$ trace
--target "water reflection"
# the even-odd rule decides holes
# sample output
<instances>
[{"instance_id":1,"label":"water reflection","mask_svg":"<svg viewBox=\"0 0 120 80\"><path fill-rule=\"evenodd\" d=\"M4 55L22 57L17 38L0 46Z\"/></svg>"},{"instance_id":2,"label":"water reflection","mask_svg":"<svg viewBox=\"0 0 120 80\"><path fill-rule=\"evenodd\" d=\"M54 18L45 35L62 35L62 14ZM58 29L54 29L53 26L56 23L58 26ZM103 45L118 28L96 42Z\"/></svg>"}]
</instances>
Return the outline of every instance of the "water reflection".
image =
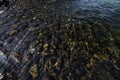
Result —
<instances>
[{"instance_id":1,"label":"water reflection","mask_svg":"<svg viewBox=\"0 0 120 80\"><path fill-rule=\"evenodd\" d=\"M1 10L0 13L1 14L5 11L3 10Z\"/></svg>"},{"instance_id":2,"label":"water reflection","mask_svg":"<svg viewBox=\"0 0 120 80\"><path fill-rule=\"evenodd\" d=\"M0 67L2 67L6 62L7 57L6 57L2 51L0 51Z\"/></svg>"},{"instance_id":3,"label":"water reflection","mask_svg":"<svg viewBox=\"0 0 120 80\"><path fill-rule=\"evenodd\" d=\"M56 5L54 6L58 9L59 13L60 11L65 15L70 17L79 18L79 19L82 18L95 18L93 19L98 18L100 18L107 21L107 22L109 21L111 25L114 24L115 24L116 27L116 23L117 24L119 24L119 25L117 25L118 27L120 24L119 22L118 21L120 18L120 13L119 15L120 11L120 7L119 3L120 5L120 0L77 0L75 1L66 1L60 4L61 5ZM58 4L57 2L56 4Z\"/></svg>"}]
</instances>

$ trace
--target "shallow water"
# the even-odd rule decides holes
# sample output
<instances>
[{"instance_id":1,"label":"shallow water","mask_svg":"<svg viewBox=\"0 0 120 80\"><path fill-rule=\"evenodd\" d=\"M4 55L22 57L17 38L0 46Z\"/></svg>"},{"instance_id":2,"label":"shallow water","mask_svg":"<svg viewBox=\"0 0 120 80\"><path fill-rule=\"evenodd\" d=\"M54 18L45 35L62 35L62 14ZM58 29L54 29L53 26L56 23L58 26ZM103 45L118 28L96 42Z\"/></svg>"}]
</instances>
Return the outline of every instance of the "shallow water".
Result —
<instances>
[{"instance_id":1,"label":"shallow water","mask_svg":"<svg viewBox=\"0 0 120 80\"><path fill-rule=\"evenodd\" d=\"M78 19L80 23L84 20L85 21L92 20L94 24L94 21L99 20L103 22L102 24L109 24L111 28L115 29L120 30L120 0L74 0L68 1L69 0L64 1L66 0L58 2L57 1L51 2L48 6L49 9L54 9L52 10L56 13L60 13L60 15L63 15L73 19ZM22 50L22 55L24 56L23 52L26 54L26 53L30 51L28 49L27 52L23 49L23 50L21 49L20 45L23 44L24 44L23 40L28 38L28 35L29 33L26 29L25 31L21 30L22 34L21 32L20 36L14 36L13 39L14 39L12 44L7 43L8 42L7 41L3 41L7 44L4 43L3 44L2 38L0 38L0 44L4 46L5 45L5 47L1 47L0 54L0 77L4 76L2 74L4 70L4 69L7 65L8 59L9 61L9 56L7 57L5 56L8 54L13 56L10 56L14 61L14 63L16 63L18 62L16 57L14 57L14 51L17 51L17 48L19 48L19 50ZM14 23L10 23L10 27L9 26L9 25L4 26L6 27L2 27L0 26L2 30L0 33L1 34L4 32L5 32L5 34L9 33L13 28L14 27L11 27L11 24L15 23L13 22ZM30 17L37 14L38 12L36 13L31 13ZM31 41L32 39L35 40L33 36L32 37L30 36ZM5 50L4 48L8 48L7 47L9 48L7 52ZM0 15L1 14L5 11L0 11ZM26 47L29 47L29 45L31 45L32 42L29 42L31 43ZM11 18L15 15L11 15L13 16L8 16ZM0 35L3 37L8 35ZM34 23L34 22L30 24L32 24L33 27ZM32 12L32 10L34 11L35 9L31 9ZM43 23L43 25L44 25L46 26L47 25ZM23 21L23 22L27 20L28 19L24 20ZM33 19L30 21L34 21ZM7 53L5 54L3 53L5 52ZM52 18L51 16L50 20ZM17 22L16 20L15 24ZM119 53L119 51L116 52ZM23 12L22 14L24 14ZM42 14L44 14L43 12ZM7 21L9 22L11 21ZM23 24L22 26L24 26ZM8 28L9 30L7 30ZM39 36L38 34L37 36ZM22 46L24 47L24 45ZM34 51L33 49L32 51ZM2 52L3 50L4 52ZM6 32L7 31L9 32ZM26 43L25 45L26 46ZM9 46L10 45L10 48ZM24 64L24 61L23 62Z\"/></svg>"},{"instance_id":2,"label":"shallow water","mask_svg":"<svg viewBox=\"0 0 120 80\"><path fill-rule=\"evenodd\" d=\"M1 10L0 13L1 14L5 11Z\"/></svg>"}]
</instances>

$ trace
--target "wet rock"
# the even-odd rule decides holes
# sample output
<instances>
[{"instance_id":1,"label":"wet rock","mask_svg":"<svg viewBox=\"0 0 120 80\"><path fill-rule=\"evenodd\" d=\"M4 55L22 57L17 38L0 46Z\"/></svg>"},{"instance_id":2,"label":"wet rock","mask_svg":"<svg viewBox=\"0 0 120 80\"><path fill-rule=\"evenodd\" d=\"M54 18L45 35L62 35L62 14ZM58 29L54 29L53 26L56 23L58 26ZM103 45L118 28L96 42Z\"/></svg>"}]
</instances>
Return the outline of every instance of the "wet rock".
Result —
<instances>
[{"instance_id":1,"label":"wet rock","mask_svg":"<svg viewBox=\"0 0 120 80\"><path fill-rule=\"evenodd\" d=\"M34 79L38 77L38 71L36 63L35 65L34 65L30 68L29 72L32 76L33 80Z\"/></svg>"},{"instance_id":2,"label":"wet rock","mask_svg":"<svg viewBox=\"0 0 120 80\"><path fill-rule=\"evenodd\" d=\"M43 48L48 48L49 47L49 43L48 45L47 43L43 45Z\"/></svg>"},{"instance_id":3,"label":"wet rock","mask_svg":"<svg viewBox=\"0 0 120 80\"><path fill-rule=\"evenodd\" d=\"M22 67L19 74L17 76L19 80L26 80L28 76L28 69L29 69L27 65L27 64L23 66Z\"/></svg>"},{"instance_id":4,"label":"wet rock","mask_svg":"<svg viewBox=\"0 0 120 80\"><path fill-rule=\"evenodd\" d=\"M28 27L28 23L26 22L24 23L22 23L18 25L18 29L20 30L24 30Z\"/></svg>"},{"instance_id":5,"label":"wet rock","mask_svg":"<svg viewBox=\"0 0 120 80\"><path fill-rule=\"evenodd\" d=\"M7 39L7 43L12 43L12 42L14 39L15 38L11 37Z\"/></svg>"},{"instance_id":6,"label":"wet rock","mask_svg":"<svg viewBox=\"0 0 120 80\"><path fill-rule=\"evenodd\" d=\"M11 31L10 31L9 35L12 36L13 36L19 32L20 31L16 29Z\"/></svg>"}]
</instances>

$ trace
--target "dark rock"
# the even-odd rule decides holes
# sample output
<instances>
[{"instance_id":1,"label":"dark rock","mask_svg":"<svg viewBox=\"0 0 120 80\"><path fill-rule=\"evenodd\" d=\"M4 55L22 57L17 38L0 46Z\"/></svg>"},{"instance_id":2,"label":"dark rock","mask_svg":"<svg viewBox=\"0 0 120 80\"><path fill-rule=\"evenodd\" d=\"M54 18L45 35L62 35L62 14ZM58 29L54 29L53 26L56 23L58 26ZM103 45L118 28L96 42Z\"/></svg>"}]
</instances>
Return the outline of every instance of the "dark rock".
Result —
<instances>
[{"instance_id":1,"label":"dark rock","mask_svg":"<svg viewBox=\"0 0 120 80\"><path fill-rule=\"evenodd\" d=\"M24 23L22 23L18 25L18 29L20 30L24 30L28 27L28 23L26 22Z\"/></svg>"}]
</instances>

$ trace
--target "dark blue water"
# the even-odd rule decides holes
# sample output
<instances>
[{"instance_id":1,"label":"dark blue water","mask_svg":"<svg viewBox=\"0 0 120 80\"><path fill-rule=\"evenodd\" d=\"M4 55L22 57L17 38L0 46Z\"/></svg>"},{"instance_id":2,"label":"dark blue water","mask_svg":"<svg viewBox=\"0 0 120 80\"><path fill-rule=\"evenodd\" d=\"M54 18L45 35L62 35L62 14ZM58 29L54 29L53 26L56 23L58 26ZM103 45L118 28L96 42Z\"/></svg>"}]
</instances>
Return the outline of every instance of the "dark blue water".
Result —
<instances>
[{"instance_id":1,"label":"dark blue water","mask_svg":"<svg viewBox=\"0 0 120 80\"><path fill-rule=\"evenodd\" d=\"M70 1L66 0L68 1L64 1L60 3L56 3L54 6L54 9L55 7L58 11L59 12L60 12L67 16L74 18L78 18L83 19L87 18L91 19L94 18L94 19L98 18L103 20L104 22L105 20L105 23L109 24L114 28L120 29L120 0L73 0L75 1L71 0Z\"/></svg>"}]
</instances>

